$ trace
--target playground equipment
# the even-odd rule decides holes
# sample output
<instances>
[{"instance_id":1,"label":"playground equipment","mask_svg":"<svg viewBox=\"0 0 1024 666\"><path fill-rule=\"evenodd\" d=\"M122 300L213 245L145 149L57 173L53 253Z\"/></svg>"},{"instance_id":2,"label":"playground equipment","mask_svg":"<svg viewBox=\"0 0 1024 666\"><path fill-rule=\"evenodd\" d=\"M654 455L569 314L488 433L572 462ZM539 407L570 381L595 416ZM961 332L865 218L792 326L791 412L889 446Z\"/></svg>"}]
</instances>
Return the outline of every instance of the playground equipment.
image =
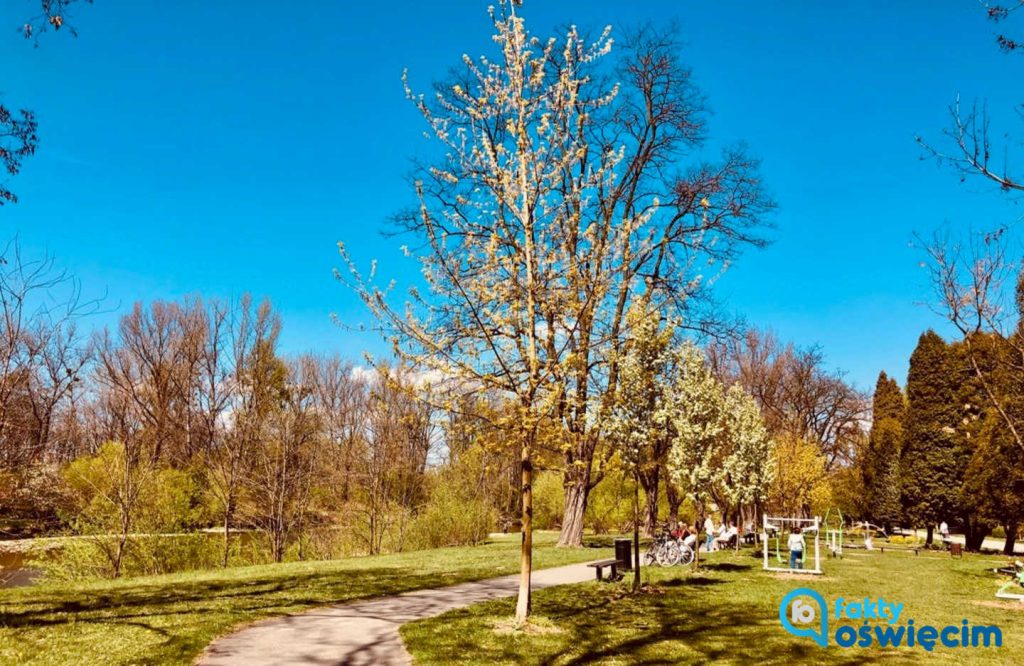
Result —
<instances>
[{"instance_id":1,"label":"playground equipment","mask_svg":"<svg viewBox=\"0 0 1024 666\"><path fill-rule=\"evenodd\" d=\"M1021 561L1017 560L1011 566L994 570L996 573L1009 574L1012 579L999 588L996 594L997 598L1014 600L1024 602L1024 565Z\"/></svg>"},{"instance_id":2,"label":"playground equipment","mask_svg":"<svg viewBox=\"0 0 1024 666\"><path fill-rule=\"evenodd\" d=\"M786 572L794 572L814 574L822 574L820 559L820 532L821 522L819 517L808 518L776 517L763 515L763 569L767 571ZM814 532L814 569L796 569L788 567L788 559L783 557L781 550L784 535L788 540L788 535L798 526L802 533ZM774 563L770 563L769 554L770 547L768 543L774 540Z\"/></svg>"},{"instance_id":3,"label":"playground equipment","mask_svg":"<svg viewBox=\"0 0 1024 666\"><path fill-rule=\"evenodd\" d=\"M842 557L843 551L843 532L845 525L845 521L841 511L838 507L832 507L827 510L822 524L825 530L825 538L826 546L833 557Z\"/></svg>"},{"instance_id":4,"label":"playground equipment","mask_svg":"<svg viewBox=\"0 0 1024 666\"><path fill-rule=\"evenodd\" d=\"M887 537L886 530L882 527L863 521L861 522L855 522L850 529L845 531L846 541L845 546L848 548L863 548L867 550L874 550L874 539L877 534L884 541ZM862 544L857 544L852 540L859 537L862 541Z\"/></svg>"}]
</instances>

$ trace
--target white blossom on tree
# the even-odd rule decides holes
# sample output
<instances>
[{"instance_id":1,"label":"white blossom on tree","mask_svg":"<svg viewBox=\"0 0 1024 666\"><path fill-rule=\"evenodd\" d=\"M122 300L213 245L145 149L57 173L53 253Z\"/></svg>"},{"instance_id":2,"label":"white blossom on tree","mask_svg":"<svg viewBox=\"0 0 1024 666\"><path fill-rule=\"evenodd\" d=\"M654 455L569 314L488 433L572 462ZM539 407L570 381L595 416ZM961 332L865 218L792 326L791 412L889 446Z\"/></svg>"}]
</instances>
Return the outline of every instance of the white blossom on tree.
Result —
<instances>
[{"instance_id":1,"label":"white blossom on tree","mask_svg":"<svg viewBox=\"0 0 1024 666\"><path fill-rule=\"evenodd\" d=\"M774 477L774 463L771 440L756 401L740 385L733 385L727 391L725 396L726 448L730 451L723 462L722 496L729 506L758 505L765 501L768 489Z\"/></svg>"},{"instance_id":2,"label":"white blossom on tree","mask_svg":"<svg viewBox=\"0 0 1024 666\"><path fill-rule=\"evenodd\" d=\"M774 464L771 453L771 441L755 400L740 387L735 385L726 390L707 365L701 352L694 344L687 342L679 350L679 370L672 386L672 420L676 432L669 458L669 468L674 480L694 499L703 503L713 502L726 509L763 502L774 475Z\"/></svg>"}]
</instances>

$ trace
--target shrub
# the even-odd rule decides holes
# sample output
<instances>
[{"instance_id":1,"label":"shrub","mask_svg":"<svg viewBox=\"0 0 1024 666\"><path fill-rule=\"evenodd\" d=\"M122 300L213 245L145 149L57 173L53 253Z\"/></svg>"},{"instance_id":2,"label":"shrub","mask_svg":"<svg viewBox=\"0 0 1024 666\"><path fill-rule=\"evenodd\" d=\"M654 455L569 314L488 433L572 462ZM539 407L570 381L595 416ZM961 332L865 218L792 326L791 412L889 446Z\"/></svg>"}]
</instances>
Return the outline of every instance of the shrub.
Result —
<instances>
[{"instance_id":1,"label":"shrub","mask_svg":"<svg viewBox=\"0 0 1024 666\"><path fill-rule=\"evenodd\" d=\"M119 479L115 478L121 468L115 464L123 457L123 445L109 441L97 455L81 457L68 465L62 475L70 496L62 517L80 534L116 533L120 531L118 506L109 499L120 493ZM202 493L199 485L191 475L184 471L163 467L141 476L136 482L141 484L132 517L132 532L174 532L199 523L203 517Z\"/></svg>"},{"instance_id":2,"label":"shrub","mask_svg":"<svg viewBox=\"0 0 1024 666\"><path fill-rule=\"evenodd\" d=\"M408 544L414 549L476 544L484 542L496 523L497 517L496 512L485 500L468 496L461 490L461 485L443 482L435 484L427 504L414 519L409 529Z\"/></svg>"},{"instance_id":3,"label":"shrub","mask_svg":"<svg viewBox=\"0 0 1024 666\"><path fill-rule=\"evenodd\" d=\"M220 564L221 544L214 533L193 533L191 534L134 536L129 539L122 565L122 576L132 576L153 575L214 568ZM27 566L41 570L46 578L60 580L78 580L110 576L112 572L109 556L109 546L117 537L98 535L97 536L69 538L59 547L33 556Z\"/></svg>"}]
</instances>

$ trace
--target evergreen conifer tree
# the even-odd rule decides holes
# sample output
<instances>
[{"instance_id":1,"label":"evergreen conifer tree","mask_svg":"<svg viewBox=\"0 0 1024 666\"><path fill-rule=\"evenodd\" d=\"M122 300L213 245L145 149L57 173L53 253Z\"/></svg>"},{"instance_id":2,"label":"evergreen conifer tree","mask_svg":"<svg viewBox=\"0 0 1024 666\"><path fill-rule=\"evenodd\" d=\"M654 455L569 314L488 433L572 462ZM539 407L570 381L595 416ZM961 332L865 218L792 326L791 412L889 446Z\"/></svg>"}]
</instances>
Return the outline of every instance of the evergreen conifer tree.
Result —
<instances>
[{"instance_id":1,"label":"evergreen conifer tree","mask_svg":"<svg viewBox=\"0 0 1024 666\"><path fill-rule=\"evenodd\" d=\"M950 348L939 335L930 330L922 334L911 357L907 383L907 407L904 422L904 441L900 467L904 516L915 526L927 526L929 544L932 540L934 524L942 520L949 520L957 508L962 477L959 452L955 435L958 422L956 365Z\"/></svg>"},{"instance_id":2,"label":"evergreen conifer tree","mask_svg":"<svg viewBox=\"0 0 1024 666\"><path fill-rule=\"evenodd\" d=\"M887 527L899 522L901 515L900 458L903 446L903 422L906 412L904 397L897 382L882 371L879 376L873 399L873 419L862 468L868 513L873 521Z\"/></svg>"}]
</instances>

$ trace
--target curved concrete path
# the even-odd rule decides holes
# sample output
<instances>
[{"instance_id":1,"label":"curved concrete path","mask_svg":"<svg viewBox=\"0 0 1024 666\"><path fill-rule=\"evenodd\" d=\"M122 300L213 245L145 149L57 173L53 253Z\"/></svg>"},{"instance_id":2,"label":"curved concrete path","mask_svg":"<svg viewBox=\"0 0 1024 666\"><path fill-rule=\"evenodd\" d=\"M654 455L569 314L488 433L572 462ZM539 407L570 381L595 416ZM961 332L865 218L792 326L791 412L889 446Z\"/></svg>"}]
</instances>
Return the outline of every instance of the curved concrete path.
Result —
<instances>
[{"instance_id":1,"label":"curved concrete path","mask_svg":"<svg viewBox=\"0 0 1024 666\"><path fill-rule=\"evenodd\" d=\"M207 666L245 666L294 664L315 665L411 664L411 658L401 641L398 628L405 622L431 617L453 609L492 599L514 595L518 589L518 574L503 577L322 608L294 615L262 621L216 640L200 656L198 663ZM582 582L594 578L594 570L581 563L533 572L531 585L534 590L557 585Z\"/></svg>"}]
</instances>

